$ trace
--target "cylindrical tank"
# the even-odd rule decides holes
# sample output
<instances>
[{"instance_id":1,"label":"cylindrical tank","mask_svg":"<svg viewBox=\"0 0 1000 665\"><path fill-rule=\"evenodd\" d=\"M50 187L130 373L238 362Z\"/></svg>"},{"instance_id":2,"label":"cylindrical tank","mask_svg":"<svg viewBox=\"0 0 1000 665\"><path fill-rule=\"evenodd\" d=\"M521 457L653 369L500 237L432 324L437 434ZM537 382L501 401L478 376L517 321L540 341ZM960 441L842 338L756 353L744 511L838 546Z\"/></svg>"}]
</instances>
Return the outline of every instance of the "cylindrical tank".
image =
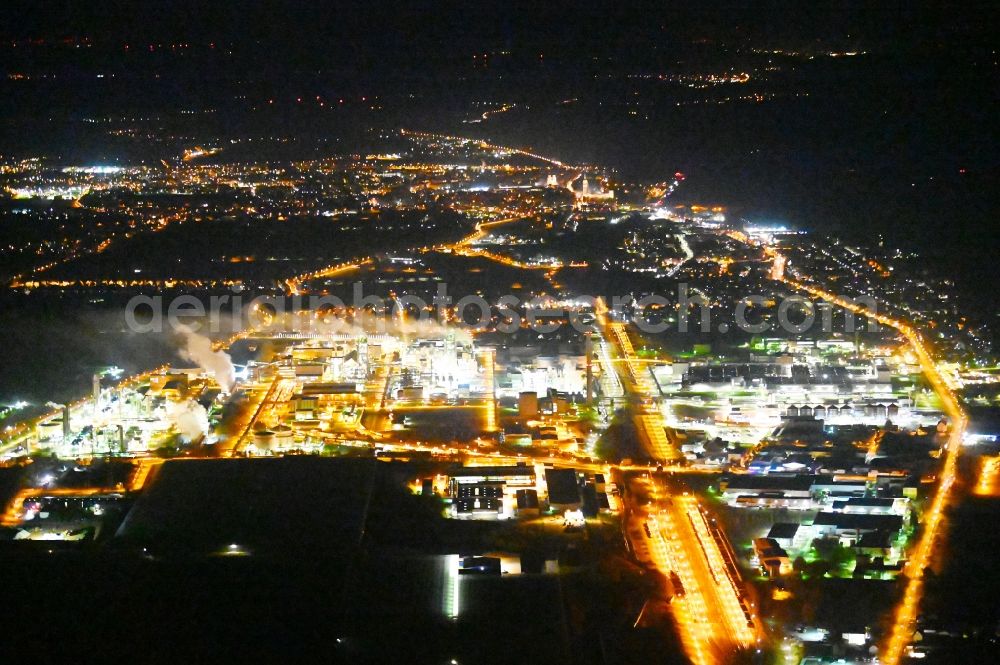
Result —
<instances>
[{"instance_id":1,"label":"cylindrical tank","mask_svg":"<svg viewBox=\"0 0 1000 665\"><path fill-rule=\"evenodd\" d=\"M253 439L255 447L263 451L270 450L273 446L275 438L275 433L270 430L255 431Z\"/></svg>"},{"instance_id":2,"label":"cylindrical tank","mask_svg":"<svg viewBox=\"0 0 1000 665\"><path fill-rule=\"evenodd\" d=\"M62 424L61 420L49 420L38 425L38 437L40 441L51 441L65 436L62 429Z\"/></svg>"},{"instance_id":3,"label":"cylindrical tank","mask_svg":"<svg viewBox=\"0 0 1000 665\"><path fill-rule=\"evenodd\" d=\"M287 425L281 424L273 428L273 444L278 449L287 449L291 447L293 442L293 429Z\"/></svg>"}]
</instances>

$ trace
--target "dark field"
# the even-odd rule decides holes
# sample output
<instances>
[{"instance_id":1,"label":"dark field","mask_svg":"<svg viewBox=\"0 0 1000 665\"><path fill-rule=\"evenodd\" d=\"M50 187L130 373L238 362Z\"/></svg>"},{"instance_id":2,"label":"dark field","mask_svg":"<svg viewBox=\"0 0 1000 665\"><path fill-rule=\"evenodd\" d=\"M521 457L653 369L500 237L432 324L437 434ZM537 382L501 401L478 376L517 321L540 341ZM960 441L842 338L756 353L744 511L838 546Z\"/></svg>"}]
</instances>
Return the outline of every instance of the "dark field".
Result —
<instances>
[{"instance_id":1,"label":"dark field","mask_svg":"<svg viewBox=\"0 0 1000 665\"><path fill-rule=\"evenodd\" d=\"M416 466L359 459L285 458L250 460L177 460L164 465L110 543L24 543L0 549L0 601L10 608L3 643L5 653L31 653L30 662L87 662L117 660L152 663L283 662L404 663L576 663L626 662L615 658L649 657L663 648L663 627L641 631L630 630L643 595L639 581L622 582L622 569L610 576L596 564L614 569L615 540L600 530L583 557L567 554L558 538L544 540L542 555L570 563L560 574L507 577L460 577L459 617L446 617L446 554L489 552L504 543L523 542L496 524L443 520L439 499L411 496L402 481L420 471Z\"/></svg>"}]
</instances>

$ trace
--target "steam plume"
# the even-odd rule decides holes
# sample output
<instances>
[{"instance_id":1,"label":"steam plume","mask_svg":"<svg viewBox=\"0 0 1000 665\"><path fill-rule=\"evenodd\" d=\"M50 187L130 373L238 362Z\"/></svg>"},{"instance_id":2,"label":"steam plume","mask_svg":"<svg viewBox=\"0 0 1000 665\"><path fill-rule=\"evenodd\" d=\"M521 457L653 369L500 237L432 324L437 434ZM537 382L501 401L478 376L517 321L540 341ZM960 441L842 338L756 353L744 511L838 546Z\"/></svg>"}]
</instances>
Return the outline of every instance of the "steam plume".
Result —
<instances>
[{"instance_id":1,"label":"steam plume","mask_svg":"<svg viewBox=\"0 0 1000 665\"><path fill-rule=\"evenodd\" d=\"M231 391L236 381L236 373L230 355L222 350L213 350L211 340L203 335L198 334L188 327L179 325L178 332L185 340L185 346L179 350L179 355L186 360L194 362L202 369L212 374L219 385L226 392Z\"/></svg>"},{"instance_id":2,"label":"steam plume","mask_svg":"<svg viewBox=\"0 0 1000 665\"><path fill-rule=\"evenodd\" d=\"M166 412L169 419L184 439L189 442L195 440L208 432L209 424L207 410L200 404L190 399L182 402L166 401Z\"/></svg>"}]
</instances>

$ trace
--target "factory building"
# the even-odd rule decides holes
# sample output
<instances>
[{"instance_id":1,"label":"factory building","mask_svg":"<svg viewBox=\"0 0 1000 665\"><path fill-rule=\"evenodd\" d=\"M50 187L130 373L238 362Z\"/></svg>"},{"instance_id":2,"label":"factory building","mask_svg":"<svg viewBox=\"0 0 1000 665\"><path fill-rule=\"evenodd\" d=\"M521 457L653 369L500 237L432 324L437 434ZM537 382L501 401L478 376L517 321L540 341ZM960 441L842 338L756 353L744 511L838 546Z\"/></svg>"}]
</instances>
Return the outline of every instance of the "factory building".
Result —
<instances>
[{"instance_id":1,"label":"factory building","mask_svg":"<svg viewBox=\"0 0 1000 665\"><path fill-rule=\"evenodd\" d=\"M481 516L488 514L498 517L513 517L523 503L528 510L529 497L519 498L519 493L536 490L536 474L533 466L508 466L459 467L449 474L448 495L452 500L452 511L457 516L477 513ZM534 500L537 507L537 492Z\"/></svg>"}]
</instances>

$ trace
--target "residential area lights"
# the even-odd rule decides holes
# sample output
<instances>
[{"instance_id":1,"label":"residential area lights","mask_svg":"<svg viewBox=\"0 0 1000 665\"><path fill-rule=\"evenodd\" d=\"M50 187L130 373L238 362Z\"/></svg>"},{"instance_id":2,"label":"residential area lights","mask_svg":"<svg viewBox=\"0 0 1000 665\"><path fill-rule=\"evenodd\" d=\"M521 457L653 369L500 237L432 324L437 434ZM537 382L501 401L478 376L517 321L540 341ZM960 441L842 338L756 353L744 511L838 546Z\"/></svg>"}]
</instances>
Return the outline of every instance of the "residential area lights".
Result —
<instances>
[{"instance_id":1,"label":"residential area lights","mask_svg":"<svg viewBox=\"0 0 1000 665\"><path fill-rule=\"evenodd\" d=\"M952 389L942 375L919 333L909 324L898 319L873 312L855 303L818 288L785 277L781 269L780 280L787 284L857 314L868 316L880 323L896 329L908 342L928 382L940 400L944 411L950 418L950 432L945 451L945 457L938 488L926 513L922 534L912 552L905 569L906 584L903 596L896 610L894 623L881 655L882 665L899 665L915 630L915 623L923 590L923 573L929 564L935 543L940 535L941 520L948 504L957 469L957 459L960 452L967 423L967 417ZM784 258L773 249L769 253L783 268Z\"/></svg>"},{"instance_id":2,"label":"residential area lights","mask_svg":"<svg viewBox=\"0 0 1000 665\"><path fill-rule=\"evenodd\" d=\"M386 360L373 373L350 383L359 386L353 399L331 397L329 403L379 416L362 425L359 417L334 421L351 430L358 442L390 452L449 453L481 465L532 463L605 473L642 472L653 500L638 511L646 529L651 564L667 579L677 579L683 589L673 595L670 606L687 656L697 665L726 662L736 650L757 647L765 634L756 610L744 592L738 566L720 528L695 497L673 487L665 474L651 474L649 465L597 463L579 451L560 455L525 452L515 456L481 452L470 446L392 439L391 417L408 418L412 412L469 409L482 409L483 431L493 434L502 430L503 409L499 409L496 350L489 346L467 354L484 388L475 392L475 399L456 404L436 404L425 398L392 400L401 373ZM951 423L939 485L925 513L920 536L905 567L905 589L880 656L882 665L901 663L912 636L923 590L923 571L928 567L950 496L967 419L950 384L912 323L877 313L786 273L787 258L773 245L760 243L740 231L721 231L727 237L755 248L754 261L759 261L761 249L771 261L769 278L892 328L904 337L913 357L940 400ZM667 464L660 469L668 473L709 471L686 466L678 447L667 436L668 425L674 425L670 412L661 410L661 393L648 368L668 360L637 357L627 324L613 318L600 298L593 309L601 332L595 335L601 394L614 405L631 395L636 432L650 459ZM282 422L283 410L309 378L278 373L255 378L246 402L247 416L236 423L236 434L216 450L222 457L246 456L253 437L273 433L254 429L255 424ZM502 217L476 223L475 230L457 242L422 247L419 252L440 252L479 257L521 270L546 270L549 283L564 264L527 262L492 252L477 245L497 227L526 219L527 215L497 208L481 216ZM307 294L311 281L342 275L376 263L371 256L346 260L288 278L283 283L289 295ZM321 441L353 445L330 432L332 407L322 415L292 422L298 432ZM996 493L1000 474L1000 457L984 459L976 493ZM140 490L162 459L142 455L125 489ZM445 602L447 616L458 617L460 596L456 562ZM683 261L674 265L671 275L698 262L684 235L679 235ZM524 151L472 141L483 148L531 157L562 167L563 163ZM877 456L885 431L877 429L863 444L870 459ZM212 344L217 351L256 333L249 329ZM250 553L239 544L222 545L224 555L244 555ZM12 503L3 520L15 524L20 506ZM453 141L471 140L403 131L409 135ZM21 427L28 430L59 415L54 413ZM160 368L122 382L124 386L165 369ZM68 406L67 415L83 406L83 401ZM26 436L19 428L7 443ZM186 285L183 281L167 280L163 285ZM586 263L569 263L567 267L585 267ZM154 283L146 280L120 284ZM32 494L20 495L21 504Z\"/></svg>"}]
</instances>

